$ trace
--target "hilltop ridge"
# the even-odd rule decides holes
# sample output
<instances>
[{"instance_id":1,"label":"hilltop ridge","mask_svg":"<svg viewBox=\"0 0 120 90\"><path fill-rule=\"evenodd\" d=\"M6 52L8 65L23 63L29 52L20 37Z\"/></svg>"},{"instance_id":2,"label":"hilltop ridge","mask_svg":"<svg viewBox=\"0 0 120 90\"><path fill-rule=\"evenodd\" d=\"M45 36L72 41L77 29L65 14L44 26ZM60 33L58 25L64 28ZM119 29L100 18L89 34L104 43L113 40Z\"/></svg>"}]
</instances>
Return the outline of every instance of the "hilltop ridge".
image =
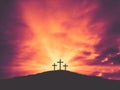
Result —
<instances>
[{"instance_id":1,"label":"hilltop ridge","mask_svg":"<svg viewBox=\"0 0 120 90\"><path fill-rule=\"evenodd\" d=\"M41 73L36 74L34 75L30 75L22 77L17 77L12 79L4 80L0 81L0 90L115 90L116 88L120 88L119 84L120 82L120 81L109 80L97 77L81 75L68 71L65 71L59 70L57 71L52 71Z\"/></svg>"}]
</instances>

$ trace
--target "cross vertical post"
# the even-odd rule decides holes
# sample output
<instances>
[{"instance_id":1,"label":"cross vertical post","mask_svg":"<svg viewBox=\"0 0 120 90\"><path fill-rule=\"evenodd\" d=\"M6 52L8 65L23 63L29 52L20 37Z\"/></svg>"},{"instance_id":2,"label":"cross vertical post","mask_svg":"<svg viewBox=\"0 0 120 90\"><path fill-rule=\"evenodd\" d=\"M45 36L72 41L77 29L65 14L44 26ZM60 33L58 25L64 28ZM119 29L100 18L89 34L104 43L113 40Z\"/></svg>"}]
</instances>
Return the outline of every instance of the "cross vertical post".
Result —
<instances>
[{"instance_id":1,"label":"cross vertical post","mask_svg":"<svg viewBox=\"0 0 120 90\"><path fill-rule=\"evenodd\" d=\"M61 59L56 63L59 63L59 70L61 70L61 65L63 62L62 63Z\"/></svg>"},{"instance_id":2,"label":"cross vertical post","mask_svg":"<svg viewBox=\"0 0 120 90\"><path fill-rule=\"evenodd\" d=\"M65 72L67 69L68 65L66 64L62 66L65 67Z\"/></svg>"},{"instance_id":3,"label":"cross vertical post","mask_svg":"<svg viewBox=\"0 0 120 90\"><path fill-rule=\"evenodd\" d=\"M54 67L54 72L56 70L56 66L58 66L54 63L52 66Z\"/></svg>"}]
</instances>

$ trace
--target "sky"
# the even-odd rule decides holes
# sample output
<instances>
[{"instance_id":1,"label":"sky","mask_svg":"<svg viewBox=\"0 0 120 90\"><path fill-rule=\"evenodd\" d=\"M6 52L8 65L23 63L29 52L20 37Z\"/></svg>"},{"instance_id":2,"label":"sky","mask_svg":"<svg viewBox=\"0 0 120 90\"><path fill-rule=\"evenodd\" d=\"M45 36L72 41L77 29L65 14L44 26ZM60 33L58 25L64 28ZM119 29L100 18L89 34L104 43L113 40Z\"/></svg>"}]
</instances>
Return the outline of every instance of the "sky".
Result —
<instances>
[{"instance_id":1,"label":"sky","mask_svg":"<svg viewBox=\"0 0 120 90\"><path fill-rule=\"evenodd\" d=\"M119 19L120 13L120 0L9 0L11 1L5 0L1 0L0 3L0 79L10 78L18 76L22 76L32 74L53 70L52 64L55 63L61 58L63 62L69 65L68 70L81 74L96 76L103 77L109 79L120 80L120 17Z\"/></svg>"}]
</instances>

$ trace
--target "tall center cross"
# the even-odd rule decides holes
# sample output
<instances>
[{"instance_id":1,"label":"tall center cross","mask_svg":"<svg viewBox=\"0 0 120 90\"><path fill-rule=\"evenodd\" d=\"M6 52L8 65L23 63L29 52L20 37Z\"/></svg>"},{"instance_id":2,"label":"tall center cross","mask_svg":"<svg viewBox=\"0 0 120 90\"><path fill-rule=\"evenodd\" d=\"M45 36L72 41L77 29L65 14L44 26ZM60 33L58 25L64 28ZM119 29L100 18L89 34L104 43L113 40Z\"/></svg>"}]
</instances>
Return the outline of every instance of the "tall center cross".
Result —
<instances>
[{"instance_id":1,"label":"tall center cross","mask_svg":"<svg viewBox=\"0 0 120 90\"><path fill-rule=\"evenodd\" d=\"M63 65L65 68L65 72L68 66L66 63L65 65Z\"/></svg>"},{"instance_id":2,"label":"tall center cross","mask_svg":"<svg viewBox=\"0 0 120 90\"><path fill-rule=\"evenodd\" d=\"M55 70L57 65L54 63L52 66L54 67L54 72Z\"/></svg>"},{"instance_id":3,"label":"tall center cross","mask_svg":"<svg viewBox=\"0 0 120 90\"><path fill-rule=\"evenodd\" d=\"M56 63L59 63L59 70L61 70L61 65L63 62L62 63L61 59Z\"/></svg>"}]
</instances>

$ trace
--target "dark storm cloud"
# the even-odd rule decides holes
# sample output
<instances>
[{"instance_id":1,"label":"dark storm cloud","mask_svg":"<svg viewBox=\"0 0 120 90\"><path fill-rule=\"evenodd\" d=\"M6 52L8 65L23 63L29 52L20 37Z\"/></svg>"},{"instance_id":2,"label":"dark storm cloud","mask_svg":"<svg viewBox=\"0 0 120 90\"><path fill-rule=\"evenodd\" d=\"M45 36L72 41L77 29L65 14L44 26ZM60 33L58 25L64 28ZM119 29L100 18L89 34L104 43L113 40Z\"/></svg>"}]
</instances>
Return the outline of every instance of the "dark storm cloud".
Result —
<instances>
[{"instance_id":1,"label":"dark storm cloud","mask_svg":"<svg viewBox=\"0 0 120 90\"><path fill-rule=\"evenodd\" d=\"M113 73L102 73L103 77L107 79L111 79L118 80L120 79L120 71L117 71ZM99 75L100 72L93 72L92 75Z\"/></svg>"},{"instance_id":2,"label":"dark storm cloud","mask_svg":"<svg viewBox=\"0 0 120 90\"><path fill-rule=\"evenodd\" d=\"M110 47L112 48L108 48L101 53L105 54L103 55L114 54L119 52L119 49L116 47Z\"/></svg>"},{"instance_id":3,"label":"dark storm cloud","mask_svg":"<svg viewBox=\"0 0 120 90\"><path fill-rule=\"evenodd\" d=\"M11 16L9 15L12 15L13 11L12 13L12 4L13 6L12 2L13 4L12 0L10 1L6 0L8 1L4 0L0 0L0 78L2 78L6 76L5 72L6 74L5 67L9 65L10 65L12 58L13 56L14 58L14 45L12 45L11 41L9 39L6 34L11 29L10 26L11 21L10 23Z\"/></svg>"},{"instance_id":4,"label":"dark storm cloud","mask_svg":"<svg viewBox=\"0 0 120 90\"><path fill-rule=\"evenodd\" d=\"M0 79L6 77L8 74L9 70L6 69L7 66L8 68L11 64L17 53L18 53L17 49L18 41L20 37L19 29L15 27L20 27L25 25L22 25L19 21L18 17L20 16L16 14L16 11L15 4L14 0L0 0Z\"/></svg>"},{"instance_id":5,"label":"dark storm cloud","mask_svg":"<svg viewBox=\"0 0 120 90\"><path fill-rule=\"evenodd\" d=\"M116 54L120 51L119 50L117 47L113 47L107 48L106 46L106 50L102 50L100 54L100 56L96 57L96 62L95 60L94 64L111 64L109 63L114 62L114 64L120 64L120 58L119 61L117 57L120 56ZM108 58L108 61L103 63L100 62L106 58Z\"/></svg>"},{"instance_id":6,"label":"dark storm cloud","mask_svg":"<svg viewBox=\"0 0 120 90\"><path fill-rule=\"evenodd\" d=\"M10 68L14 67L15 66L13 64L17 61L19 61L17 57L18 56L20 52L19 49L21 45L22 42L23 44L25 39L30 40L32 35L33 35L29 30L28 26L24 23L23 24L23 19L21 19L21 14L19 9L17 5L18 5L16 0L0 0L0 79L9 77L11 72ZM25 48L24 46L23 49ZM17 65L19 64L14 64Z\"/></svg>"},{"instance_id":7,"label":"dark storm cloud","mask_svg":"<svg viewBox=\"0 0 120 90\"><path fill-rule=\"evenodd\" d=\"M116 71L118 72L110 73L104 73L103 76L105 78L110 78L108 79L114 78L112 79L119 80L120 78L120 71Z\"/></svg>"},{"instance_id":8,"label":"dark storm cloud","mask_svg":"<svg viewBox=\"0 0 120 90\"><path fill-rule=\"evenodd\" d=\"M14 53L14 46L11 41L9 37L7 36L9 32L13 32L11 31L10 30L14 29L12 28L11 27L12 20L11 22L12 18L13 13L14 15L12 8L13 10L13 4L15 4L11 1L0 1L0 66L3 66L9 63L10 63L10 59L13 57Z\"/></svg>"},{"instance_id":9,"label":"dark storm cloud","mask_svg":"<svg viewBox=\"0 0 120 90\"><path fill-rule=\"evenodd\" d=\"M120 5L120 1L118 0L113 0L115 1L111 0L99 0L100 8L98 8L96 15L94 19L101 19L102 18L106 20L113 20L117 19L117 21L120 14L120 9L119 11Z\"/></svg>"},{"instance_id":10,"label":"dark storm cloud","mask_svg":"<svg viewBox=\"0 0 120 90\"><path fill-rule=\"evenodd\" d=\"M94 20L103 19L104 19L105 23L106 21L108 25L105 31L102 33L100 42L95 46L96 52L100 54L96 59L96 62L93 63L96 64L94 63L100 64L101 62L101 60L106 59L104 58L108 57L109 54L110 56L110 54L114 56L116 54L119 52L119 46L120 44L118 43L118 39L120 39L120 16L119 18L120 14L120 0L100 0L100 6L99 10L98 10ZM116 60L112 60L113 62ZM110 61L111 60L107 61L110 62Z\"/></svg>"},{"instance_id":11,"label":"dark storm cloud","mask_svg":"<svg viewBox=\"0 0 120 90\"><path fill-rule=\"evenodd\" d=\"M114 56L110 58L109 57L109 62L114 62L114 64L120 64L120 55L115 55L117 56Z\"/></svg>"}]
</instances>

